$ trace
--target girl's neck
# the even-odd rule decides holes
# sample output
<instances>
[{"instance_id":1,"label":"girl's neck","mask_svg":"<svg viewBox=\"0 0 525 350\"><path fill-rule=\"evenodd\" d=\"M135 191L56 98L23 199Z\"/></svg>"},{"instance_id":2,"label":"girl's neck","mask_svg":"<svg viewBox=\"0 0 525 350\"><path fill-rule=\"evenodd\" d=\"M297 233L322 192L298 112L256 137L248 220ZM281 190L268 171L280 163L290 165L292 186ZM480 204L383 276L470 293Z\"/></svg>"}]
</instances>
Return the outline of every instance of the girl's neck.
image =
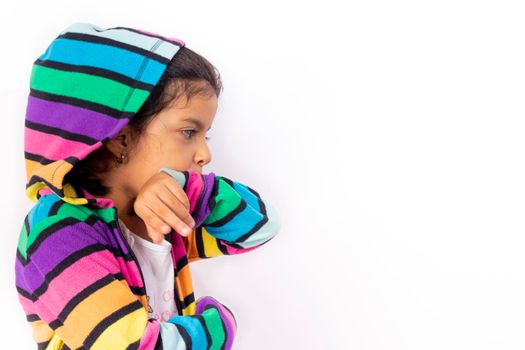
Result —
<instances>
[{"instance_id":1,"label":"girl's neck","mask_svg":"<svg viewBox=\"0 0 525 350\"><path fill-rule=\"evenodd\" d=\"M128 229L142 238L151 242L153 241L149 235L145 225L142 219L136 215L117 214L118 216L124 223Z\"/></svg>"}]
</instances>

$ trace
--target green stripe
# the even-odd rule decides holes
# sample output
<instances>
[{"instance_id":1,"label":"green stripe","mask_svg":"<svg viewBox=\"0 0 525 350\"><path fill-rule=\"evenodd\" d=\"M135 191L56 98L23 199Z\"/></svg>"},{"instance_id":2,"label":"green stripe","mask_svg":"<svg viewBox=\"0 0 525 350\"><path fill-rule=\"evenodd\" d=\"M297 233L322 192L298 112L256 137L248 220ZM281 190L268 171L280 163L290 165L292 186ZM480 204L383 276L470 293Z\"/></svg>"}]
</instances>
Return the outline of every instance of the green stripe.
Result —
<instances>
[{"instance_id":1,"label":"green stripe","mask_svg":"<svg viewBox=\"0 0 525 350\"><path fill-rule=\"evenodd\" d=\"M221 219L232 212L236 208L240 205L242 199L238 192L220 176L217 175L216 178L218 181L218 189L217 194L215 198L216 204L211 211L203 223L204 225L208 225L212 223Z\"/></svg>"},{"instance_id":2,"label":"green stripe","mask_svg":"<svg viewBox=\"0 0 525 350\"><path fill-rule=\"evenodd\" d=\"M30 233L27 239L27 244L25 249L29 249L42 232L49 227L64 219L69 218L74 218L80 221L84 222L92 213L86 208L82 206L76 205L70 203L66 203L61 205L56 215L49 216L34 225L30 229Z\"/></svg>"},{"instance_id":3,"label":"green stripe","mask_svg":"<svg viewBox=\"0 0 525 350\"><path fill-rule=\"evenodd\" d=\"M126 112L137 112L149 95L149 90L134 89L129 97L131 88L129 86L113 80L93 75L76 72L69 72L42 66L34 65L32 71L30 84L31 88L45 92L79 99L104 105L119 110Z\"/></svg>"},{"instance_id":4,"label":"green stripe","mask_svg":"<svg viewBox=\"0 0 525 350\"><path fill-rule=\"evenodd\" d=\"M214 307L203 311L202 315L204 318L207 327L212 339L211 344L210 350L220 350L222 345L225 340L225 336L224 331L218 310Z\"/></svg>"},{"instance_id":5,"label":"green stripe","mask_svg":"<svg viewBox=\"0 0 525 350\"><path fill-rule=\"evenodd\" d=\"M26 249L27 239L27 232L25 222L24 222L21 229L18 240L18 250L22 256L26 259L27 259Z\"/></svg>"}]
</instances>

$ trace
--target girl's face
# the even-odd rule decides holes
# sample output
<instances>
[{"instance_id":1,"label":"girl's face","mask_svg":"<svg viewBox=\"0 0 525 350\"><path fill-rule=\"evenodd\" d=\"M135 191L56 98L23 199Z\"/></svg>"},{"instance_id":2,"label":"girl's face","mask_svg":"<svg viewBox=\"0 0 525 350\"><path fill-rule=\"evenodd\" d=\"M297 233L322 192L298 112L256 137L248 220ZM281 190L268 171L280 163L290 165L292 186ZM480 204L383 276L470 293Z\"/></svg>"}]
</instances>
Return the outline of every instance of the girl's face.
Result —
<instances>
[{"instance_id":1,"label":"girl's face","mask_svg":"<svg viewBox=\"0 0 525 350\"><path fill-rule=\"evenodd\" d=\"M187 99L183 95L176 103L169 106L156 115L147 126L145 131L129 154L125 153L129 160L115 169L119 175L112 181L117 190L131 191L137 193L146 181L163 167L181 171L190 169L198 173L202 173L202 168L211 161L211 154L207 142L207 132L211 127L217 110L218 102L216 95L212 93L212 96L200 94L192 97L186 105ZM126 131L127 126L120 132L128 135ZM118 142L123 143L122 138ZM116 154L120 154L117 150Z\"/></svg>"}]
</instances>

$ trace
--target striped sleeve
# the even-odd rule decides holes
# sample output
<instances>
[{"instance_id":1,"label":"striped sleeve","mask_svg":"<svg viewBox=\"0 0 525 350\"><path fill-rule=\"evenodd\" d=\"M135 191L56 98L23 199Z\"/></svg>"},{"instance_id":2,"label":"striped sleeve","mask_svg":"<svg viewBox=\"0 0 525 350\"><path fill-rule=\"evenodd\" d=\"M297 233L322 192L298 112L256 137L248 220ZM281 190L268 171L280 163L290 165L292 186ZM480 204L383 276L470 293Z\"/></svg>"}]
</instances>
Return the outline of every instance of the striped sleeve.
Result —
<instances>
[{"instance_id":1,"label":"striped sleeve","mask_svg":"<svg viewBox=\"0 0 525 350\"><path fill-rule=\"evenodd\" d=\"M34 340L38 343L38 348L71 349L134 349L147 350L174 349L183 350L188 349L205 350L219 344L224 349L230 349L236 326L233 316L226 307L211 298L200 299L197 305L197 312L193 315L173 317L169 322L158 322L155 318L148 319L147 311L130 288L138 288L129 284L123 274L129 273L129 261L113 253L115 249L100 241L100 237L108 233L100 226L104 224L89 217L85 220L55 215L43 220L29 229L27 216L19 238L15 270L16 286L21 304L32 327Z\"/></svg>"},{"instance_id":2,"label":"striped sleeve","mask_svg":"<svg viewBox=\"0 0 525 350\"><path fill-rule=\"evenodd\" d=\"M244 253L257 248L268 242L276 235L280 228L280 221L277 211L253 189L244 184L225 177L216 175L212 172L205 174L200 174L191 170L179 171L168 168L159 169L175 178L187 194L190 204L190 213L195 221L195 226L191 235L184 237L190 262L206 258Z\"/></svg>"}]
</instances>

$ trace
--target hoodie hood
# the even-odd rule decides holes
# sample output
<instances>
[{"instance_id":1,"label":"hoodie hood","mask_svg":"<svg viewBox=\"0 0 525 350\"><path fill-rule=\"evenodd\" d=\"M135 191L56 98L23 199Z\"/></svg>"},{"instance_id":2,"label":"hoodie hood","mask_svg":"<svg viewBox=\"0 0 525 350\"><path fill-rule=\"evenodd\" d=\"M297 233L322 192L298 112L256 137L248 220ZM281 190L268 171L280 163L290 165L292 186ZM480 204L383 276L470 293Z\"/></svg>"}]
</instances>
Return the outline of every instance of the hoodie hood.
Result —
<instances>
[{"instance_id":1,"label":"hoodie hood","mask_svg":"<svg viewBox=\"0 0 525 350\"><path fill-rule=\"evenodd\" d=\"M42 195L53 192L67 202L79 205L88 204L103 208L114 206L110 198L95 198L85 190L63 182L65 176L76 164L117 134L138 111L160 79L170 61L185 43L181 40L167 37L137 29L122 27L116 27L104 29L88 23L75 23L63 30L50 44L45 51L33 64L25 119L24 148L26 175L26 196L35 203Z\"/></svg>"}]
</instances>

